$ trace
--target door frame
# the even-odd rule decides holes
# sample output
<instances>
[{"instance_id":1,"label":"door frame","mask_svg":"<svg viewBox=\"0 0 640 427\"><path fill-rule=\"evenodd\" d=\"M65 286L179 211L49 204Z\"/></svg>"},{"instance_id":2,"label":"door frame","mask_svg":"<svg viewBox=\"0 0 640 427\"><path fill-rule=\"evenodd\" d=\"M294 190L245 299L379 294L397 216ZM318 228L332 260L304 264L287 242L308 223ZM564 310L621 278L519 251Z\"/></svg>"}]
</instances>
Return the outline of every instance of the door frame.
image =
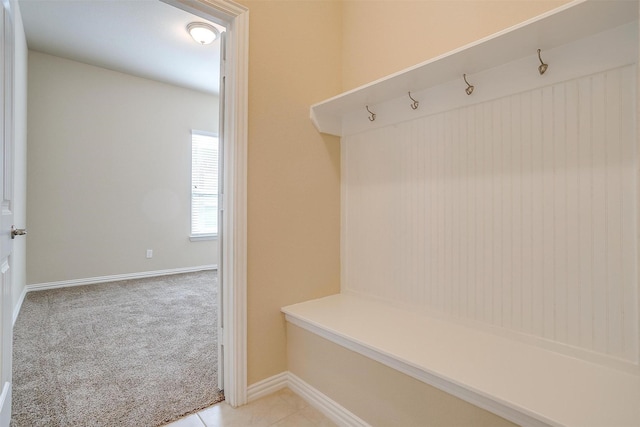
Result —
<instances>
[{"instance_id":1,"label":"door frame","mask_svg":"<svg viewBox=\"0 0 640 427\"><path fill-rule=\"evenodd\" d=\"M233 408L247 403L247 319L246 311L247 299L247 146L248 124L248 75L249 9L230 0L161 0L167 3L208 20L226 26L226 64L225 68L226 82L225 98L221 106L224 110L223 137L225 142L224 159L224 205L222 228L221 276L219 280L222 287L222 334L224 371L223 376L225 399Z\"/></svg>"}]
</instances>

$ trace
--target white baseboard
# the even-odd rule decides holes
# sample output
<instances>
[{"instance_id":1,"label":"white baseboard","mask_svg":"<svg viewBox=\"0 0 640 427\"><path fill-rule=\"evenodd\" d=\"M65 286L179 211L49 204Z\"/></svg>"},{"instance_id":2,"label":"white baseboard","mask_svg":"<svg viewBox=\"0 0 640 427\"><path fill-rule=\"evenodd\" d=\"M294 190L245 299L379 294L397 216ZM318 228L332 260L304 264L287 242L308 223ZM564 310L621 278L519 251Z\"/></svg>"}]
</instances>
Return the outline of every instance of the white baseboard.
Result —
<instances>
[{"instance_id":1,"label":"white baseboard","mask_svg":"<svg viewBox=\"0 0 640 427\"><path fill-rule=\"evenodd\" d=\"M247 389L247 396L249 402L272 393L281 389L287 387L306 401L312 406L341 427L371 427L368 423L363 420L291 372L286 371L251 385Z\"/></svg>"},{"instance_id":2,"label":"white baseboard","mask_svg":"<svg viewBox=\"0 0 640 427\"><path fill-rule=\"evenodd\" d=\"M251 385L247 389L247 401L251 402L265 396L275 392L288 386L288 379L289 373L286 371L268 378Z\"/></svg>"},{"instance_id":3,"label":"white baseboard","mask_svg":"<svg viewBox=\"0 0 640 427\"><path fill-rule=\"evenodd\" d=\"M24 287L19 298L17 303L13 310L13 314L12 325L15 325L15 323L19 314L22 305L25 298L27 292L27 288L25 287Z\"/></svg>"},{"instance_id":4,"label":"white baseboard","mask_svg":"<svg viewBox=\"0 0 640 427\"><path fill-rule=\"evenodd\" d=\"M0 395L0 426L10 426L11 410L11 390L11 383L5 382L2 389L2 393Z\"/></svg>"},{"instance_id":5,"label":"white baseboard","mask_svg":"<svg viewBox=\"0 0 640 427\"><path fill-rule=\"evenodd\" d=\"M316 389L294 374L290 372L288 374L288 385L290 389L304 399L312 406L321 412L339 426L344 427L371 427L369 424L357 416L335 401Z\"/></svg>"},{"instance_id":6,"label":"white baseboard","mask_svg":"<svg viewBox=\"0 0 640 427\"><path fill-rule=\"evenodd\" d=\"M50 289L78 286L118 281L144 278L161 276L209 270L217 270L217 265L205 265L201 266L180 268L133 273L122 274L69 280L26 285L26 292Z\"/></svg>"}]
</instances>

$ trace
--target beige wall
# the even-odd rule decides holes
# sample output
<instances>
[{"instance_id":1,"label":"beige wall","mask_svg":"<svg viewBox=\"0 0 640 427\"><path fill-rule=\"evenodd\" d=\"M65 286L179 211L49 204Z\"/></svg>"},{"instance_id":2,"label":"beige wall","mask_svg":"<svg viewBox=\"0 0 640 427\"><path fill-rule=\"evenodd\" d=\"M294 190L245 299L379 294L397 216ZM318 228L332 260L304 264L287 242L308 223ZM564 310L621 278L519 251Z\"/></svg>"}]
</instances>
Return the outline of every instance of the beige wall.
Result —
<instances>
[{"instance_id":1,"label":"beige wall","mask_svg":"<svg viewBox=\"0 0 640 427\"><path fill-rule=\"evenodd\" d=\"M390 427L401 426L406 427L463 426L488 427L515 426L510 422L504 419L382 364L338 345L296 326L288 324L287 331L287 346L290 371L374 427Z\"/></svg>"},{"instance_id":2,"label":"beige wall","mask_svg":"<svg viewBox=\"0 0 640 427\"><path fill-rule=\"evenodd\" d=\"M14 223L17 228L24 228L26 224L26 188L27 112L27 62L28 52L24 30L18 2L11 3L15 8L14 24L15 32L15 49L14 53L15 63L14 86L15 90L14 131L15 140L14 155ZM12 284L12 305L15 311L21 295L26 285L26 239L20 238L14 241Z\"/></svg>"},{"instance_id":3,"label":"beige wall","mask_svg":"<svg viewBox=\"0 0 640 427\"><path fill-rule=\"evenodd\" d=\"M29 52L27 225L29 232L27 247L27 280L30 284L205 265L217 264L216 241L190 242L190 130L194 129L217 132L218 102L217 97L36 52ZM154 249L153 259L146 259L146 249Z\"/></svg>"},{"instance_id":4,"label":"beige wall","mask_svg":"<svg viewBox=\"0 0 640 427\"><path fill-rule=\"evenodd\" d=\"M512 26L564 4L570 0L491 0L405 0L401 1L381 0L345 0L343 20L344 35L342 54L342 84L344 90L351 89L427 60Z\"/></svg>"},{"instance_id":5,"label":"beige wall","mask_svg":"<svg viewBox=\"0 0 640 427\"><path fill-rule=\"evenodd\" d=\"M335 1L242 1L250 10L248 185L248 385L287 370L285 322L279 310L285 305L339 292L339 142L337 138L319 134L309 119L309 105L340 92L341 4Z\"/></svg>"}]
</instances>

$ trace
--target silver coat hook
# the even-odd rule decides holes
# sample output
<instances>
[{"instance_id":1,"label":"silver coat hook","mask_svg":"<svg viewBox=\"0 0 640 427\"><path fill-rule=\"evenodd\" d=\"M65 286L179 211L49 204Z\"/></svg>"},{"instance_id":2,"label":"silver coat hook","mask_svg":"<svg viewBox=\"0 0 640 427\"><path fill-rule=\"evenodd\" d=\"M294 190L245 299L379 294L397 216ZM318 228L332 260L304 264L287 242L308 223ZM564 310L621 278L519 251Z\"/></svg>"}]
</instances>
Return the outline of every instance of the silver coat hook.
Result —
<instances>
[{"instance_id":1,"label":"silver coat hook","mask_svg":"<svg viewBox=\"0 0 640 427\"><path fill-rule=\"evenodd\" d=\"M466 78L466 74L463 74L463 78L466 84L467 84L467 89L466 87L465 91L467 95L471 95L472 94L474 90L474 86L470 85Z\"/></svg>"},{"instance_id":2,"label":"silver coat hook","mask_svg":"<svg viewBox=\"0 0 640 427\"><path fill-rule=\"evenodd\" d=\"M542 75L546 72L548 68L548 64L544 63L541 57L541 49L537 49L537 52L539 60L541 65L538 68L539 74Z\"/></svg>"},{"instance_id":3,"label":"silver coat hook","mask_svg":"<svg viewBox=\"0 0 640 427\"><path fill-rule=\"evenodd\" d=\"M370 115L369 118L369 120L373 122L376 118L376 114L371 111L367 105L366 108L366 109Z\"/></svg>"},{"instance_id":4,"label":"silver coat hook","mask_svg":"<svg viewBox=\"0 0 640 427\"><path fill-rule=\"evenodd\" d=\"M411 105L410 103L411 108L414 110L418 109L419 105L419 101L416 100L412 97L410 92L408 92L408 94L409 98L413 101Z\"/></svg>"}]
</instances>

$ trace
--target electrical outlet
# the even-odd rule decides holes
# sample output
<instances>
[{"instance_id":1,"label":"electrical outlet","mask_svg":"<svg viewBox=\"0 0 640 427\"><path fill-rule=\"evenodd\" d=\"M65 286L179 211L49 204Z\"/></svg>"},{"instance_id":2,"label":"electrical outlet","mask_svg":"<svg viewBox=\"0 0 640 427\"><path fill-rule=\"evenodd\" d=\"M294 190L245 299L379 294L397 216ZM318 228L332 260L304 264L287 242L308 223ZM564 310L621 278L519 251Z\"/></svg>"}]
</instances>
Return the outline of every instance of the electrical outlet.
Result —
<instances>
[{"instance_id":1,"label":"electrical outlet","mask_svg":"<svg viewBox=\"0 0 640 427\"><path fill-rule=\"evenodd\" d=\"M151 249L147 249L146 252L146 258L149 259L153 257L153 250Z\"/></svg>"}]
</instances>

